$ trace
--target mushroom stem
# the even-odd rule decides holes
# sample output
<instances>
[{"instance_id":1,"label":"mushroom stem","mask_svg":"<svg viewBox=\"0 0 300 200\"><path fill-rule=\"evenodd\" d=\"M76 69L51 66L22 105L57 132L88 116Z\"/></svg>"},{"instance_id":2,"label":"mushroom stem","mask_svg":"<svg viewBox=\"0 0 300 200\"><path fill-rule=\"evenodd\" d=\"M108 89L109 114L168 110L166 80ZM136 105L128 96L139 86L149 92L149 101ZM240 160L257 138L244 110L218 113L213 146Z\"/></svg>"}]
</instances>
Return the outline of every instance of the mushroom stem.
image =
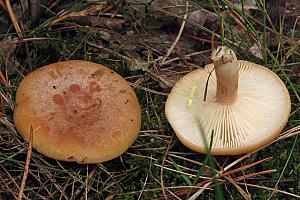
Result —
<instances>
[{"instance_id":1,"label":"mushroom stem","mask_svg":"<svg viewBox=\"0 0 300 200\"><path fill-rule=\"evenodd\" d=\"M238 65L237 58L235 54L232 50L227 47L223 46L216 48L212 53L211 59L213 60L215 66L217 81L217 89L216 96L217 102L224 104L228 104L232 103L236 99L238 87Z\"/></svg>"}]
</instances>

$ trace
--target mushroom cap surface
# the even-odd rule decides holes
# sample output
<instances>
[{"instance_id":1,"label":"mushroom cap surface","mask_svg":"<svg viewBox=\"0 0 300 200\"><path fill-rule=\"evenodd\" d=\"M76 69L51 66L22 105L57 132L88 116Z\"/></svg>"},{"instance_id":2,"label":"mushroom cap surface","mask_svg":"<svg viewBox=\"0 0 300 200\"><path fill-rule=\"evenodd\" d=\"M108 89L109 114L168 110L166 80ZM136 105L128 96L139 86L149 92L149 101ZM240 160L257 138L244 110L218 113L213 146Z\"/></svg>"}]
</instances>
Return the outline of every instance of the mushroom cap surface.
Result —
<instances>
[{"instance_id":1,"label":"mushroom cap surface","mask_svg":"<svg viewBox=\"0 0 300 200\"><path fill-rule=\"evenodd\" d=\"M230 104L224 104L216 102L216 76L213 64L206 65L204 69L196 70L184 76L176 83L168 97L165 108L166 116L177 136L182 143L193 150L202 153L206 153L205 141L209 144L212 137L212 143L211 154L216 155L236 155L250 152L266 145L276 138L287 123L291 108L290 96L287 89L284 84L277 75L270 70L260 65L246 61L238 60L239 78L239 82L237 96L234 102ZM211 72L208 83L206 101L204 101L204 96L207 80Z\"/></svg>"},{"instance_id":2,"label":"mushroom cap surface","mask_svg":"<svg viewBox=\"0 0 300 200\"><path fill-rule=\"evenodd\" d=\"M33 147L39 152L47 156L58 160L67 161L75 161L78 163L98 163L113 159L125 152L138 136L141 124L141 113L139 103L134 91L129 85L127 81L115 72L104 66L91 62L74 60L55 63L38 69L31 73L22 80L17 90L16 99L16 104L14 112L14 120L16 128L27 142L30 134L31 126L33 131Z\"/></svg>"}]
</instances>

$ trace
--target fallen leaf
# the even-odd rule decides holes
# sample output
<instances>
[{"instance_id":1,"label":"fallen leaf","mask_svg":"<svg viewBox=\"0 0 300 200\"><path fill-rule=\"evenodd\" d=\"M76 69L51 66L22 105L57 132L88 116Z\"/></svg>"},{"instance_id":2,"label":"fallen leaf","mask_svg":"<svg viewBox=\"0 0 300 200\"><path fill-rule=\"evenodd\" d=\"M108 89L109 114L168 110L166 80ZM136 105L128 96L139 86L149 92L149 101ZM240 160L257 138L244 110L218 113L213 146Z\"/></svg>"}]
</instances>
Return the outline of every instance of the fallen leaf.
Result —
<instances>
[{"instance_id":1,"label":"fallen leaf","mask_svg":"<svg viewBox=\"0 0 300 200\"><path fill-rule=\"evenodd\" d=\"M263 59L262 52L261 53L261 48L258 42L254 43L254 44L250 49L250 53L251 51L252 55L256 56L258 58Z\"/></svg>"}]
</instances>

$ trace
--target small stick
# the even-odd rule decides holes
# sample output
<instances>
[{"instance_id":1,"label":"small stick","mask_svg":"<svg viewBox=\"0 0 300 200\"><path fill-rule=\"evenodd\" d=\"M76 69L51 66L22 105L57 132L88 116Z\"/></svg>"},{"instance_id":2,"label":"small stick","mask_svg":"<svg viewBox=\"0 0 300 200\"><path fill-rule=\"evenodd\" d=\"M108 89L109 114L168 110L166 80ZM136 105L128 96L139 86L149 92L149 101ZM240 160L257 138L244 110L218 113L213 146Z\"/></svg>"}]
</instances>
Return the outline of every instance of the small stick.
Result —
<instances>
[{"instance_id":1,"label":"small stick","mask_svg":"<svg viewBox=\"0 0 300 200\"><path fill-rule=\"evenodd\" d=\"M197 199L198 195L199 197L201 193L202 194L204 191L204 190L208 188L212 182L207 182L209 183L204 184L202 188L191 196L188 200L193 200Z\"/></svg>"},{"instance_id":2,"label":"small stick","mask_svg":"<svg viewBox=\"0 0 300 200\"><path fill-rule=\"evenodd\" d=\"M77 12L72 12L68 14L61 16L53 21L51 21L53 22L49 25L52 26L64 20L68 19L72 17L77 17L86 16L92 13L98 12L103 10L103 9L107 8L107 5L103 4L98 4L100 5L94 5L96 6L89 7L81 11Z\"/></svg>"},{"instance_id":3,"label":"small stick","mask_svg":"<svg viewBox=\"0 0 300 200\"><path fill-rule=\"evenodd\" d=\"M255 176L260 175L272 173L278 171L275 169L269 169L271 170L267 170L259 172L248 174L234 178L235 181L239 181L244 179L248 179Z\"/></svg>"},{"instance_id":4,"label":"small stick","mask_svg":"<svg viewBox=\"0 0 300 200\"><path fill-rule=\"evenodd\" d=\"M270 173L275 172L272 170L268 170L256 173L250 174L249 174L232 179L230 176L231 175L247 169L261 163L266 162L272 159L272 157L268 157L253 163L248 164L248 165L231 170L225 173L223 172L227 170L224 170L220 171L216 177L217 178L222 180L222 181L224 180L220 178L224 178L235 186L239 191L240 192L244 192L238 189L241 189L237 186L237 182L236 181L241 179L242 177L245 178L249 178L258 175ZM210 179L206 180L205 180L196 184L197 187L201 187L205 185L208 187L211 183L212 185L212 180ZM183 196L183 195L188 193L188 190L186 189L183 190L177 193L178 196ZM232 167L233 165L231 164L228 166ZM197 193L199 192L196 192L193 196ZM236 164L235 161L234 163Z\"/></svg>"},{"instance_id":5,"label":"small stick","mask_svg":"<svg viewBox=\"0 0 300 200\"><path fill-rule=\"evenodd\" d=\"M135 66L132 68L135 68L136 62L137 61L131 58L114 51L108 48L102 47L98 45L87 41L86 43L91 46L97 48L101 49L104 52L108 53L117 58L124 61L125 62L130 66ZM158 74L155 73L147 69L149 67L145 67L145 69L140 69L146 72L151 78L161 83L167 87L171 88L175 85L173 83L165 79ZM163 95L165 95L164 93Z\"/></svg>"},{"instance_id":6,"label":"small stick","mask_svg":"<svg viewBox=\"0 0 300 200\"><path fill-rule=\"evenodd\" d=\"M238 172L245 170L261 163L266 162L267 162L273 159L272 157L268 157L266 158L265 158L256 162L252 163L246 165L232 170L227 172L223 173L220 174L221 177L226 176L237 173ZM225 169L225 167L223 171L227 171ZM229 164L228 166L230 166ZM227 168L228 170L228 167Z\"/></svg>"},{"instance_id":7,"label":"small stick","mask_svg":"<svg viewBox=\"0 0 300 200\"><path fill-rule=\"evenodd\" d=\"M211 45L212 52L215 48L215 34L216 33L212 32Z\"/></svg>"},{"instance_id":8,"label":"small stick","mask_svg":"<svg viewBox=\"0 0 300 200\"><path fill-rule=\"evenodd\" d=\"M225 179L227 179L238 191L243 197L245 200L250 200L250 198L244 190L236 183L234 179L233 179L229 176L225 177Z\"/></svg>"},{"instance_id":9,"label":"small stick","mask_svg":"<svg viewBox=\"0 0 300 200\"><path fill-rule=\"evenodd\" d=\"M181 56L183 57L178 57L170 59L165 61L164 63L160 64L160 66L167 65L173 62L184 58L185 59L189 59L190 57L205 53L211 52L211 50L202 50L204 51L195 52L188 54Z\"/></svg>"},{"instance_id":10,"label":"small stick","mask_svg":"<svg viewBox=\"0 0 300 200\"><path fill-rule=\"evenodd\" d=\"M21 185L20 190L18 196L18 200L22 200L22 198L24 190L27 177L29 171L29 167L32 151L33 134L33 130L31 126L30 131L29 141L27 154L25 167L24 170L24 172Z\"/></svg>"},{"instance_id":11,"label":"small stick","mask_svg":"<svg viewBox=\"0 0 300 200\"><path fill-rule=\"evenodd\" d=\"M7 87L9 86L8 82L2 72L0 70L0 79L6 88Z\"/></svg>"},{"instance_id":12,"label":"small stick","mask_svg":"<svg viewBox=\"0 0 300 200\"><path fill-rule=\"evenodd\" d=\"M188 9L188 5L189 7L188 1L186 1L186 12L183 18L183 21L181 25L180 29L175 40L172 45L169 49L167 53L162 59L160 63L162 65L172 52L176 45L180 39L181 36L186 23L187 18L188 14L187 15Z\"/></svg>"},{"instance_id":13,"label":"small stick","mask_svg":"<svg viewBox=\"0 0 300 200\"><path fill-rule=\"evenodd\" d=\"M278 193L280 193L288 195L294 197L298 199L300 199L300 196L292 193L281 190L268 187L264 186L256 185L255 184L243 183L237 182L237 184L242 185L243 185L256 188L267 190L272 191Z\"/></svg>"},{"instance_id":14,"label":"small stick","mask_svg":"<svg viewBox=\"0 0 300 200\"><path fill-rule=\"evenodd\" d=\"M300 125L298 126L297 126L286 131L280 134L278 138L275 140L277 141L290 137L295 135L300 134Z\"/></svg>"},{"instance_id":15,"label":"small stick","mask_svg":"<svg viewBox=\"0 0 300 200\"><path fill-rule=\"evenodd\" d=\"M165 192L165 188L163 180L163 174L164 164L166 160L166 158L169 152L169 150L171 146L171 144L173 140L174 134L173 134L170 140L164 156L163 159L161 166L163 167L161 167L160 176L160 182L163 194L166 200L167 199L168 199L166 194Z\"/></svg>"},{"instance_id":16,"label":"small stick","mask_svg":"<svg viewBox=\"0 0 300 200\"><path fill-rule=\"evenodd\" d=\"M10 17L15 29L18 34L18 35L21 39L22 35L22 32L17 20L17 19L14 13L10 3L10 0L5 0L6 6L9 13Z\"/></svg>"},{"instance_id":17,"label":"small stick","mask_svg":"<svg viewBox=\"0 0 300 200\"><path fill-rule=\"evenodd\" d=\"M193 65L191 65L185 58L183 52L183 50L179 43L176 45L177 53L182 60L185 66L188 66L190 73L192 70Z\"/></svg>"}]
</instances>

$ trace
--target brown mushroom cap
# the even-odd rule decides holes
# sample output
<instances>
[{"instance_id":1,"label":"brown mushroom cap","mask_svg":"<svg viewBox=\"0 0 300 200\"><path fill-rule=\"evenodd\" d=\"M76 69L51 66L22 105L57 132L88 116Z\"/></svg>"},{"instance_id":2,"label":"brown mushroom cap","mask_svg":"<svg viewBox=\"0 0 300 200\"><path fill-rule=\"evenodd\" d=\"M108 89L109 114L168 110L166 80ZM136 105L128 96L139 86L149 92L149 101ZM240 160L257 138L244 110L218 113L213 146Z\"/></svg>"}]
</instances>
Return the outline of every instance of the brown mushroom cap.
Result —
<instances>
[{"instance_id":1,"label":"brown mushroom cap","mask_svg":"<svg viewBox=\"0 0 300 200\"><path fill-rule=\"evenodd\" d=\"M17 91L16 98L16 106L14 112L14 121L18 131L28 142L31 126L33 130L33 148L45 155L52 158L65 161L75 161L79 163L97 163L107 161L119 156L126 151L129 147L136 139L140 130L141 120L141 113L139 103L134 91L129 85L128 82L115 72L101 65L85 61L75 61L77 60L54 63L38 69L26 76L20 84Z\"/></svg>"},{"instance_id":2,"label":"brown mushroom cap","mask_svg":"<svg viewBox=\"0 0 300 200\"><path fill-rule=\"evenodd\" d=\"M215 65L210 64L201 69L194 71L186 75L179 80L174 87L168 97L165 108L166 116L177 136L183 144L196 152L206 153L205 140L209 145L211 137L213 139L212 143L211 154L218 155L233 155L245 153L255 150L269 143L277 137L287 123L291 107L290 97L287 89L284 84L277 75L270 70L260 65L246 61L238 60L222 65L222 73L227 73L229 78L222 76L229 80L222 87L220 91L226 95L220 97L227 99L219 101L217 93L217 79ZM224 93L223 89L230 92L227 88L231 89L235 80L231 76L233 67L232 63L237 66L238 74L238 90L232 92L232 97ZM233 52L224 48L219 51L225 51L229 54L223 54L222 59L224 59ZM206 93L206 100L203 99Z\"/></svg>"}]
</instances>

